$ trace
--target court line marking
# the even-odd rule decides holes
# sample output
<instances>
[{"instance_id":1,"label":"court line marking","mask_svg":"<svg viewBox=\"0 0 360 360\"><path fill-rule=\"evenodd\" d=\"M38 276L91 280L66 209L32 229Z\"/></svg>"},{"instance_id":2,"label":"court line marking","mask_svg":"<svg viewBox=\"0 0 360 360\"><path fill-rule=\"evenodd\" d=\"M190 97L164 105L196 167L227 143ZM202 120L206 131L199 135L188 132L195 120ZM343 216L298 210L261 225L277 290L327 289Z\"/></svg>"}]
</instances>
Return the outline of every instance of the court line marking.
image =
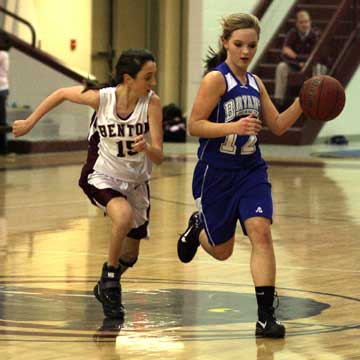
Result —
<instances>
[{"instance_id":1,"label":"court line marking","mask_svg":"<svg viewBox=\"0 0 360 360\"><path fill-rule=\"evenodd\" d=\"M42 203L32 204L26 205L26 204L11 206L5 206L4 210L29 209L39 208L46 207L55 207L67 205L75 205L82 204L86 206L90 205L85 198L84 200L72 201L62 201L47 203ZM350 220L347 218L325 218L327 217L320 218L302 215L297 215L285 214L277 213L275 217L281 217L299 219L313 220L320 223L329 221L334 222L349 223L353 225L359 224L359 221ZM188 203L175 200L165 199L160 197L154 196L150 196L151 200L155 200L166 203L174 204L178 205L195 207L195 203ZM95 213L92 217L96 217L98 215ZM274 202L275 206L280 203ZM68 220L67 218L63 220Z\"/></svg>"},{"instance_id":2,"label":"court line marking","mask_svg":"<svg viewBox=\"0 0 360 360\"><path fill-rule=\"evenodd\" d=\"M317 267L290 266L285 266L277 265L277 269L300 270L320 271L346 273L360 273L360 270L348 269L321 268ZM41 254L64 255L79 256L77 255L100 257L106 257L106 254L92 253L85 252L65 251L60 250L56 251L35 250L31 250L32 255L33 254L37 253ZM178 261L177 258L163 258L165 257L154 259L153 257L144 255L141 258L148 261L157 262L161 261L164 262L171 262ZM207 264L213 264L213 260L196 260L196 263ZM8 254L15 253L28 253L28 250L12 250L7 252ZM248 267L249 265L248 263L244 263L233 261L236 265L240 266L244 266Z\"/></svg>"},{"instance_id":3,"label":"court line marking","mask_svg":"<svg viewBox=\"0 0 360 360\"><path fill-rule=\"evenodd\" d=\"M4 290L0 289L0 293L7 294L15 294L30 295L34 295L38 296L40 295L44 295L44 293L38 292L34 292L18 291ZM63 297L81 297L94 298L94 296L93 294L89 295L83 294L66 294L56 293L56 296Z\"/></svg>"}]
</instances>

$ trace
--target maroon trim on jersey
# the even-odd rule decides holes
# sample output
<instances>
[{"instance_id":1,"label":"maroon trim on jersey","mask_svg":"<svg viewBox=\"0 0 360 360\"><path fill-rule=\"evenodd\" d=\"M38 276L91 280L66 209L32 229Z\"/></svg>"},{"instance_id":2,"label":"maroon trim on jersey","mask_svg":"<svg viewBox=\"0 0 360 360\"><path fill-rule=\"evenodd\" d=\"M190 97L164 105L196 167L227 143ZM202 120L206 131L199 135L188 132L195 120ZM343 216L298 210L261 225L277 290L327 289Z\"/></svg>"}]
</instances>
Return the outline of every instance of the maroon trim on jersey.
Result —
<instances>
[{"instance_id":1,"label":"maroon trim on jersey","mask_svg":"<svg viewBox=\"0 0 360 360\"><path fill-rule=\"evenodd\" d=\"M133 113L133 110L129 115L124 118L125 117L121 117L117 112L116 114L118 118L122 120L126 120L130 118L130 117Z\"/></svg>"},{"instance_id":2,"label":"maroon trim on jersey","mask_svg":"<svg viewBox=\"0 0 360 360\"><path fill-rule=\"evenodd\" d=\"M149 222L147 220L145 223L137 228L135 228L131 229L129 233L128 232L127 237L138 240L140 240L147 237L148 233L148 226Z\"/></svg>"},{"instance_id":3,"label":"maroon trim on jersey","mask_svg":"<svg viewBox=\"0 0 360 360\"><path fill-rule=\"evenodd\" d=\"M96 131L91 137L88 142L88 152L86 161L82 169L80 177L78 184L84 191L87 194L85 190L86 187L89 186L87 179L89 174L91 174L94 170L94 166L96 161L98 157L98 146L100 141L100 137L98 132ZM96 123L97 117L95 112L92 117L90 128L93 124L96 128Z\"/></svg>"},{"instance_id":4,"label":"maroon trim on jersey","mask_svg":"<svg viewBox=\"0 0 360 360\"><path fill-rule=\"evenodd\" d=\"M119 192L110 188L103 189L99 189L92 185L88 184L82 187L82 188L85 193L93 204L96 205L100 204L104 207L106 207L109 201L117 197L122 197L126 199L126 196Z\"/></svg>"},{"instance_id":5,"label":"maroon trim on jersey","mask_svg":"<svg viewBox=\"0 0 360 360\"><path fill-rule=\"evenodd\" d=\"M90 129L93 125L96 129L96 122L97 118L96 113L95 111L92 116L90 124Z\"/></svg>"}]
</instances>

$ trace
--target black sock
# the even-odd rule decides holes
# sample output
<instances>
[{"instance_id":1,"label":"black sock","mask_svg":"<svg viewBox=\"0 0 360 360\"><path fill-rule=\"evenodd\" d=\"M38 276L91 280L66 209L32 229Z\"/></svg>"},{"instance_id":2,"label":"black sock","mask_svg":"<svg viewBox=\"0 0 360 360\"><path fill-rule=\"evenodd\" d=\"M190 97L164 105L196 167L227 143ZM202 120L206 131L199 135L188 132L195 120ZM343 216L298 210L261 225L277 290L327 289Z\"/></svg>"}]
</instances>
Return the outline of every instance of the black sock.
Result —
<instances>
[{"instance_id":1,"label":"black sock","mask_svg":"<svg viewBox=\"0 0 360 360\"><path fill-rule=\"evenodd\" d=\"M265 322L266 320L266 315L269 314L273 314L274 309L273 306L275 290L275 286L262 286L258 287L255 287L256 296L257 300L258 308L258 316L260 321Z\"/></svg>"},{"instance_id":2,"label":"black sock","mask_svg":"<svg viewBox=\"0 0 360 360\"><path fill-rule=\"evenodd\" d=\"M102 275L101 277L103 281L114 280L119 280L120 274L120 267L116 268L112 266L110 266L106 263L104 263L103 266L102 271Z\"/></svg>"}]
</instances>

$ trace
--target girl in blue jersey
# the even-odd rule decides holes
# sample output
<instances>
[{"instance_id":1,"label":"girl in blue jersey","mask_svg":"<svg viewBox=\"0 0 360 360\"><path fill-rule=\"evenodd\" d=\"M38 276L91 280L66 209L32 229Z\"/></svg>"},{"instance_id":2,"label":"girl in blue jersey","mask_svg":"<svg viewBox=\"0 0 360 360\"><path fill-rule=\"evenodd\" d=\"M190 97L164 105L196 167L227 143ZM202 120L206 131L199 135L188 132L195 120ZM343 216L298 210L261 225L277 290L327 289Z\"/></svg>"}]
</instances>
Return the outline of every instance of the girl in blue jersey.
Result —
<instances>
[{"instance_id":1,"label":"girl in blue jersey","mask_svg":"<svg viewBox=\"0 0 360 360\"><path fill-rule=\"evenodd\" d=\"M188 227L178 240L178 255L181 261L186 263L192 260L200 244L207 253L219 260L225 260L230 257L233 251L236 225L239 220L245 235L249 237L252 246L251 269L258 305L258 321L256 325L256 336L280 338L285 336L285 326L275 319L273 303L274 299L276 266L271 234L271 227L273 211L271 189L267 173L267 166L260 153L257 135L261 129L262 123L266 123L273 133L281 135L294 124L302 112L298 99L285 111L279 114L272 102L262 81L255 75L247 71L248 67L256 52L259 39L260 29L258 18L249 14L237 13L223 19L222 47L217 54L211 51L207 61L206 72L195 100L189 122L189 131L191 135L200 137L198 162L194 171L193 182L193 195L199 211L192 214Z\"/></svg>"}]
</instances>

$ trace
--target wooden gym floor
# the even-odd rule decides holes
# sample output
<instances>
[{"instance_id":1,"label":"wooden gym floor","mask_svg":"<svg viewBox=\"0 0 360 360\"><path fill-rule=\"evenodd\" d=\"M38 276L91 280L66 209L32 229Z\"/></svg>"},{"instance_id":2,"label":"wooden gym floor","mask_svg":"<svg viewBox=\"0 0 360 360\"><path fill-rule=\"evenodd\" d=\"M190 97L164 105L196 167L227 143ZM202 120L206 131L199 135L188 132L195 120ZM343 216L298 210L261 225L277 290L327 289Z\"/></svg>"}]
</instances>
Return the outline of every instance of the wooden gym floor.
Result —
<instances>
[{"instance_id":1,"label":"wooden gym floor","mask_svg":"<svg viewBox=\"0 0 360 360\"><path fill-rule=\"evenodd\" d=\"M275 209L273 235L278 264L277 282L280 304L278 316L286 325L288 334L285 340L255 340L256 303L249 268L250 245L239 229L233 257L225 262L214 261L200 248L193 262L185 265L178 261L176 251L177 234L183 230L194 207L191 192L191 178L195 162L193 149L175 154L154 170L151 186L151 240L142 242L140 258L136 266L125 274L122 281L124 302L127 312L124 325L104 323L101 307L91 294L106 255L110 221L88 202L76 184L85 153L44 154L1 157L0 166L0 359L62 359L205 359L266 359L287 360L360 359L360 302L359 278L360 272L360 162L287 159L269 159ZM170 153L178 146L166 145ZM114 330L105 331L110 324Z\"/></svg>"}]
</instances>

